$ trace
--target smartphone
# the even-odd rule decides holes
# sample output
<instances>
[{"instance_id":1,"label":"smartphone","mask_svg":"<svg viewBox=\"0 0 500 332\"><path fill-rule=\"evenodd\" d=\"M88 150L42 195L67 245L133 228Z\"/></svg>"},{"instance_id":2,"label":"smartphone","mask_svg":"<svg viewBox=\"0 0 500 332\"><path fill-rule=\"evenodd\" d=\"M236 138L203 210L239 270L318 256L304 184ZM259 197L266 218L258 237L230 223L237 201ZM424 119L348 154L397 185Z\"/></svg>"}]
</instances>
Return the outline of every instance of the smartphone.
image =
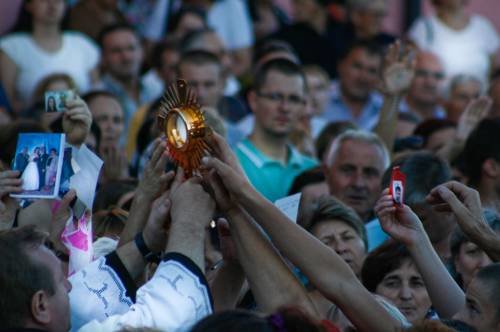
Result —
<instances>
[{"instance_id":1,"label":"smartphone","mask_svg":"<svg viewBox=\"0 0 500 332\"><path fill-rule=\"evenodd\" d=\"M405 184L406 178L405 174L401 171L399 166L395 166L392 170L391 176L390 189L390 193L392 197L395 204L400 205L404 205L404 198Z\"/></svg>"},{"instance_id":2,"label":"smartphone","mask_svg":"<svg viewBox=\"0 0 500 332\"><path fill-rule=\"evenodd\" d=\"M45 111L49 113L63 112L67 109L66 105L67 101L75 99L75 92L72 90L62 90L60 91L49 91L45 92Z\"/></svg>"}]
</instances>

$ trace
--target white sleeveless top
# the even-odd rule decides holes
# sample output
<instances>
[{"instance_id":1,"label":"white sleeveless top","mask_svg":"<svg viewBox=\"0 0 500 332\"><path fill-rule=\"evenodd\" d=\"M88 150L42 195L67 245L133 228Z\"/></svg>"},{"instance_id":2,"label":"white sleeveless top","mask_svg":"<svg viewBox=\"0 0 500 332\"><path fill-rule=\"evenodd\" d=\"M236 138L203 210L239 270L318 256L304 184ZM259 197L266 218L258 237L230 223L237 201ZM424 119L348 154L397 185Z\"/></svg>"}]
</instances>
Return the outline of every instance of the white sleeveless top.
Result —
<instances>
[{"instance_id":1,"label":"white sleeveless top","mask_svg":"<svg viewBox=\"0 0 500 332\"><path fill-rule=\"evenodd\" d=\"M80 92L84 92L90 89L91 85L91 80L90 73L98 64L100 55L98 47L87 37L82 34L75 32L64 32L63 35L62 47L56 52L48 52L42 49L35 43L30 34L26 33L14 33L6 36L0 39L0 49L18 66L18 75L15 83L16 93L23 103L29 103L36 87L39 82L49 75L59 73L68 74L75 82Z\"/></svg>"}]
</instances>

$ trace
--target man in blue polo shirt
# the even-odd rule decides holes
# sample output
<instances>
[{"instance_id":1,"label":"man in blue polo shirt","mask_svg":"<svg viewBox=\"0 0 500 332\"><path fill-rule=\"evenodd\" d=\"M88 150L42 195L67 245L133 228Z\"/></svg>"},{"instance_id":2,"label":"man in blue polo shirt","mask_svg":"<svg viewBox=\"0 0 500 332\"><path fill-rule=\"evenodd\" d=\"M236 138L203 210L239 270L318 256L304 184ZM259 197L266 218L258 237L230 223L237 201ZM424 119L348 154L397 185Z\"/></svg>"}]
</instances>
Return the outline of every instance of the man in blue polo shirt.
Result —
<instances>
[{"instance_id":1,"label":"man in blue polo shirt","mask_svg":"<svg viewBox=\"0 0 500 332\"><path fill-rule=\"evenodd\" d=\"M255 123L251 135L236 146L236 154L247 176L256 189L267 198L272 201L286 196L295 177L305 170L316 166L317 162L313 159L299 153L294 147L289 144L289 135L296 125L300 115L305 111L307 90L304 75L300 67L294 63L284 59L275 59L264 64L255 75L254 90L250 92L248 98L251 109L255 117Z\"/></svg>"}]
</instances>

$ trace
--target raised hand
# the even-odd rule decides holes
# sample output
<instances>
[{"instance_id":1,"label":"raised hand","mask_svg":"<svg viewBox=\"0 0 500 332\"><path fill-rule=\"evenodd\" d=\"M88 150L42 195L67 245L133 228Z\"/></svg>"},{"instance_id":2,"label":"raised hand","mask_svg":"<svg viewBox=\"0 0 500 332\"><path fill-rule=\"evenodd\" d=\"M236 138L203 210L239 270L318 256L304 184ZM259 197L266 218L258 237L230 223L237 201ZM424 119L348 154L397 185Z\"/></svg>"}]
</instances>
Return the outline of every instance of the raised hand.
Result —
<instances>
[{"instance_id":1,"label":"raised hand","mask_svg":"<svg viewBox=\"0 0 500 332\"><path fill-rule=\"evenodd\" d=\"M76 196L76 191L72 189L64 195L61 201L54 201L52 208L52 216L50 226L49 235L49 239L52 243L56 249L62 252L67 253L68 251L66 247L61 241L61 236L65 228L66 223L71 216L70 204Z\"/></svg>"},{"instance_id":2,"label":"raised hand","mask_svg":"<svg viewBox=\"0 0 500 332\"><path fill-rule=\"evenodd\" d=\"M6 171L1 171L0 174L0 230L10 229L14 223L15 218L18 207L16 200L10 197L9 194L16 193L20 193L22 190L22 181L19 177L20 173L19 171L14 171L8 170Z\"/></svg>"},{"instance_id":3,"label":"raised hand","mask_svg":"<svg viewBox=\"0 0 500 332\"><path fill-rule=\"evenodd\" d=\"M158 197L161 193L165 191L175 176L174 172L165 172L165 169L168 159L166 152L166 143L160 139L155 139L153 151L151 158L147 163L144 170L143 177L139 184L139 190L145 195L154 199Z\"/></svg>"},{"instance_id":4,"label":"raised hand","mask_svg":"<svg viewBox=\"0 0 500 332\"><path fill-rule=\"evenodd\" d=\"M169 219L169 215L171 203L168 197L170 193L167 191L153 202L150 215L143 231L143 238L148 248L153 252L159 252L165 248L167 238L166 225Z\"/></svg>"},{"instance_id":5,"label":"raised hand","mask_svg":"<svg viewBox=\"0 0 500 332\"><path fill-rule=\"evenodd\" d=\"M481 97L471 100L466 108L459 118L456 135L458 139L466 140L470 133L472 132L479 122L487 116L491 108L492 104L492 99L487 96L481 96Z\"/></svg>"},{"instance_id":6,"label":"raised hand","mask_svg":"<svg viewBox=\"0 0 500 332\"><path fill-rule=\"evenodd\" d=\"M202 170L208 171L208 181L213 187L214 191L218 189L220 190L215 192L218 205L221 204L220 209L229 208L235 203L229 200L223 201L227 199L235 199L243 194L251 184L249 182L236 157L225 140L214 132L208 143L212 147L213 157L202 157Z\"/></svg>"},{"instance_id":7,"label":"raised hand","mask_svg":"<svg viewBox=\"0 0 500 332\"><path fill-rule=\"evenodd\" d=\"M425 238L426 234L422 224L418 217L407 205L399 206L394 204L392 196L388 193L390 189L386 188L377 202L375 206L375 211L379 219L382 229L394 239L408 246L416 245L422 238Z\"/></svg>"},{"instance_id":8,"label":"raised hand","mask_svg":"<svg viewBox=\"0 0 500 332\"><path fill-rule=\"evenodd\" d=\"M473 230L480 225L487 225L482 212L482 208L479 193L475 190L456 181L451 181L433 188L427 198L427 200L436 210L444 212L453 212L460 226L465 233L469 230Z\"/></svg>"},{"instance_id":9,"label":"raised hand","mask_svg":"<svg viewBox=\"0 0 500 332\"><path fill-rule=\"evenodd\" d=\"M92 115L86 103L77 95L75 99L66 101L66 106L67 110L63 113L63 122L62 120L63 129L66 135L67 142L73 145L78 146L84 143L85 140L90 131L92 120Z\"/></svg>"},{"instance_id":10,"label":"raised hand","mask_svg":"<svg viewBox=\"0 0 500 332\"><path fill-rule=\"evenodd\" d=\"M193 177L185 181L176 188L172 188L170 193L171 207L171 216L173 224L178 222L202 224L205 228L212 219L215 208L215 202L206 191L202 187L200 178Z\"/></svg>"},{"instance_id":11,"label":"raised hand","mask_svg":"<svg viewBox=\"0 0 500 332\"><path fill-rule=\"evenodd\" d=\"M110 181L124 179L128 177L128 162L124 152L119 150L116 146L110 146L102 145L100 148L100 155L103 160L104 164L103 169L103 181Z\"/></svg>"},{"instance_id":12,"label":"raised hand","mask_svg":"<svg viewBox=\"0 0 500 332\"><path fill-rule=\"evenodd\" d=\"M414 76L415 61L414 60L414 51L410 46L403 45L399 40L390 45L383 62L381 89L380 89L383 93L391 95L400 95L407 91L410 86Z\"/></svg>"}]
</instances>

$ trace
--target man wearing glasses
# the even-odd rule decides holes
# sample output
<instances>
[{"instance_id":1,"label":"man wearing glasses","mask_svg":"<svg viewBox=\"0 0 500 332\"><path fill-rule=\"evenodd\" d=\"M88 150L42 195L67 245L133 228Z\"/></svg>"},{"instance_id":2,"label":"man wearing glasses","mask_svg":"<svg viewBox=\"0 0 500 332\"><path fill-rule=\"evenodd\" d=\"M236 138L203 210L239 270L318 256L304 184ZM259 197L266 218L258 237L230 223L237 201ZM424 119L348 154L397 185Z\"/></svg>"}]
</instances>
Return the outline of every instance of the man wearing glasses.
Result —
<instances>
[{"instance_id":1,"label":"man wearing glasses","mask_svg":"<svg viewBox=\"0 0 500 332\"><path fill-rule=\"evenodd\" d=\"M294 178L304 170L314 167L317 163L314 159L301 155L289 142L290 134L297 124L299 118L305 111L306 106L307 90L304 74L302 70L297 64L284 59L274 59L262 65L255 76L254 90L250 92L248 98L250 107L255 117L255 123L252 132L249 137L238 144L236 148L236 154L245 172L253 186L269 200L274 201L287 195Z\"/></svg>"}]
</instances>

